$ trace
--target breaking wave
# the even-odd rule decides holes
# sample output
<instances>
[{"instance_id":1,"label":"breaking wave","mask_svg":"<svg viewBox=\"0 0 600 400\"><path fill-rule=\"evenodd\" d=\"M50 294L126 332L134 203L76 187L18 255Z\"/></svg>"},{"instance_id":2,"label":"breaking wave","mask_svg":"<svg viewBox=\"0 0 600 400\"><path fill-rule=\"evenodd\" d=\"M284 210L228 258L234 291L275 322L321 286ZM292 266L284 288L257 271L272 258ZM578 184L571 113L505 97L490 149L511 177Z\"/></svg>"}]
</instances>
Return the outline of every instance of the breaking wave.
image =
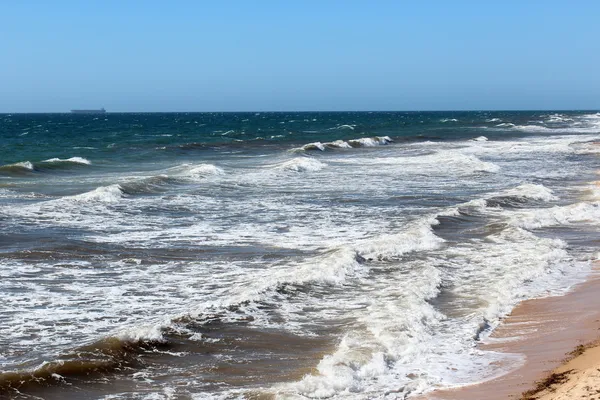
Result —
<instances>
[{"instance_id":1,"label":"breaking wave","mask_svg":"<svg viewBox=\"0 0 600 400\"><path fill-rule=\"evenodd\" d=\"M521 198L537 200L548 202L558 200L558 197L554 195L552 190L540 184L523 184L513 188L505 191L500 195L511 196Z\"/></svg>"},{"instance_id":2,"label":"breaking wave","mask_svg":"<svg viewBox=\"0 0 600 400\"><path fill-rule=\"evenodd\" d=\"M394 141L388 136L384 136L380 137L376 136L377 137L368 137L346 140L348 141L339 140L324 143L318 142L313 142L292 150L293 151L306 151L317 150L324 151L328 149L353 148L366 147L372 147L386 145Z\"/></svg>"},{"instance_id":3,"label":"breaking wave","mask_svg":"<svg viewBox=\"0 0 600 400\"><path fill-rule=\"evenodd\" d=\"M212 164L201 164L197 165L189 164L183 164L183 165L174 169L174 175L176 176L192 178L201 178L216 175L222 175L226 173L223 169Z\"/></svg>"},{"instance_id":4,"label":"breaking wave","mask_svg":"<svg viewBox=\"0 0 600 400\"><path fill-rule=\"evenodd\" d=\"M277 385L272 392L291 395L295 393L312 398L330 397L341 393L356 392L368 397L392 390L403 398L408 395L422 393L439 384L451 386L463 384L477 378L482 380L494 378L523 361L518 356L474 350L473 345L484 332L489 332L520 300L543 294L550 288L560 291L562 287L554 283L587 268L586 262L573 269L563 241L540 238L522 229L513 227L489 236L485 241L467 246L449 247L434 253L425 261L412 261L398 272L398 287L377 287L378 298L358 300L367 304L357 322L357 326L343 337L335 352L322 358L315 372L294 383ZM450 323L446 316L434 307L435 299L440 295L460 297L464 290L482 300L481 306ZM487 283L481 287L469 286L467 282L474 277ZM445 367L442 371L431 367L439 362ZM459 329L464 334L452 335L452 329ZM482 364L497 367L481 369ZM451 276L443 272L448 269L452 271Z\"/></svg>"},{"instance_id":5,"label":"breaking wave","mask_svg":"<svg viewBox=\"0 0 600 400\"><path fill-rule=\"evenodd\" d=\"M355 285L364 291L339 301L346 318L352 317L354 321L333 352L322 358L315 372L294 383L278 385L271 390L280 394L298 394L310 397L329 397L340 393L355 392L368 396L393 389L404 395L422 392L436 384L458 384L474 377L488 378L499 373L498 368L483 372L480 364L493 365L497 361L505 361L500 354L473 351L473 345L485 327L494 326L518 301L545 290L562 275L568 275L566 245L563 241L540 238L522 228L513 226L488 236L484 240L452 247L433 230L441 221L438 214L417 219L405 225L395 233L377 235L323 251L301 262L276 266L255 277L235 295L177 316L164 323L122 329L86 347L70 351L65 358L31 370L0 374L0 388L19 388L23 385L60 382L66 378L83 375L98 376L123 368L144 367L144 353L170 347L171 340L202 340L201 336L185 329L203 324L203 316L215 311L225 321L247 316L260 326L262 309L278 308L285 317L279 324L293 332L294 327L288 314L295 313L293 296L302 296L301 307L309 309L322 303L322 299L311 294L320 288L345 290L346 285ZM434 306L436 297L450 293L458 297L465 287L483 303L466 317L454 322ZM546 201L556 199L551 191L541 185L525 184L497 194ZM123 195L120 185L111 185L83 194L80 198L99 200L110 192L118 199ZM313 159L300 157L288 161L290 166L312 165ZM468 282L486 282L479 290ZM442 371L434 369L432 365L449 366ZM462 335L452 334L455 329L461 329ZM388 275L380 282L378 277L384 273Z\"/></svg>"},{"instance_id":6,"label":"breaking wave","mask_svg":"<svg viewBox=\"0 0 600 400\"><path fill-rule=\"evenodd\" d=\"M495 125L495 128L508 129L516 131L531 133L556 134L565 133L600 133L600 116L597 114L589 114L572 117L568 117L558 114L554 114L545 117L545 120L535 121L530 121L526 124L519 125L511 123L502 123Z\"/></svg>"},{"instance_id":7,"label":"breaking wave","mask_svg":"<svg viewBox=\"0 0 600 400\"><path fill-rule=\"evenodd\" d=\"M65 163L71 163L78 164L91 165L91 162L87 159L80 157L73 157L66 159L54 158L48 159L43 161L43 163L52 163L56 164Z\"/></svg>"},{"instance_id":8,"label":"breaking wave","mask_svg":"<svg viewBox=\"0 0 600 400\"><path fill-rule=\"evenodd\" d=\"M81 157L73 157L66 159L53 158L38 162L33 163L30 161L26 161L0 166L0 174L11 175L26 175L33 172L44 172L48 170L63 169L79 165L91 165L90 161Z\"/></svg>"},{"instance_id":9,"label":"breaking wave","mask_svg":"<svg viewBox=\"0 0 600 400\"><path fill-rule=\"evenodd\" d=\"M8 372L0 372L0 393L20 392L34 387L63 384L69 379L85 377L90 378L99 378L109 373L124 369L139 368L144 366L143 354L152 352L159 348L164 348L166 343L158 326L128 329L114 336L105 338L91 344L80 347L52 361L47 361L36 367L18 371Z\"/></svg>"},{"instance_id":10,"label":"breaking wave","mask_svg":"<svg viewBox=\"0 0 600 400\"><path fill-rule=\"evenodd\" d=\"M565 206L557 206L546 209L537 209L525 210L511 217L510 222L511 225L530 230L556 226L568 226L574 224L591 224L596 225L600 224L600 203L593 203L582 202Z\"/></svg>"},{"instance_id":11,"label":"breaking wave","mask_svg":"<svg viewBox=\"0 0 600 400\"><path fill-rule=\"evenodd\" d=\"M93 190L78 195L70 196L65 197L59 200L72 200L78 202L95 202L114 203L120 201L124 194L123 188L118 184L114 184L112 185L99 187Z\"/></svg>"},{"instance_id":12,"label":"breaking wave","mask_svg":"<svg viewBox=\"0 0 600 400\"><path fill-rule=\"evenodd\" d=\"M450 171L461 171L484 172L489 172L494 173L500 170L499 166L491 162L483 161L472 155L466 155L461 153L450 151L440 151L436 153L428 156L423 156L421 160L418 161L427 165L439 167L440 166Z\"/></svg>"},{"instance_id":13,"label":"breaking wave","mask_svg":"<svg viewBox=\"0 0 600 400\"><path fill-rule=\"evenodd\" d=\"M317 160L310 158L298 157L280 164L275 168L289 171L302 172L313 172L318 171L326 167L328 165Z\"/></svg>"},{"instance_id":14,"label":"breaking wave","mask_svg":"<svg viewBox=\"0 0 600 400\"><path fill-rule=\"evenodd\" d=\"M17 163L0 166L0 174L9 175L23 175L34 171L34 165L29 161L22 162Z\"/></svg>"}]
</instances>

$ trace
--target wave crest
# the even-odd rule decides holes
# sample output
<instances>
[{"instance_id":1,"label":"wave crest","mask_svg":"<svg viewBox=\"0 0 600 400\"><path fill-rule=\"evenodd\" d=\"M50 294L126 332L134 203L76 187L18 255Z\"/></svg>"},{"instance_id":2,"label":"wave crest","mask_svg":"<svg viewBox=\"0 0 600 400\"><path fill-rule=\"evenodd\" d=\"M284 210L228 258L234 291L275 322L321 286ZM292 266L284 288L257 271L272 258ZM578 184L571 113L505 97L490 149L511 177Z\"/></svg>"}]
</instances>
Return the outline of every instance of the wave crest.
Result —
<instances>
[{"instance_id":1,"label":"wave crest","mask_svg":"<svg viewBox=\"0 0 600 400\"><path fill-rule=\"evenodd\" d=\"M278 170L279 169L290 171L301 172L313 172L318 171L326 167L328 165L317 160L310 158L298 157L291 160L285 162L277 166Z\"/></svg>"},{"instance_id":2,"label":"wave crest","mask_svg":"<svg viewBox=\"0 0 600 400\"><path fill-rule=\"evenodd\" d=\"M87 165L91 165L92 163L88 159L81 157L80 157L74 156L76 157L71 157L67 159L54 158L48 159L43 161L43 163L71 163Z\"/></svg>"},{"instance_id":3,"label":"wave crest","mask_svg":"<svg viewBox=\"0 0 600 400\"><path fill-rule=\"evenodd\" d=\"M558 197L554 195L552 190L542 185L538 184L523 184L508 190L502 193L503 195L523 198L535 200L539 200L547 202L558 200Z\"/></svg>"},{"instance_id":4,"label":"wave crest","mask_svg":"<svg viewBox=\"0 0 600 400\"><path fill-rule=\"evenodd\" d=\"M194 177L203 177L213 175L224 175L224 170L212 164L201 164L196 166L191 166L187 171L182 174L183 176Z\"/></svg>"},{"instance_id":5,"label":"wave crest","mask_svg":"<svg viewBox=\"0 0 600 400\"><path fill-rule=\"evenodd\" d=\"M111 203L118 202L122 198L124 193L122 187L118 184L114 184L107 186L102 186L88 192L73 196L65 197L65 199L71 199L80 202L100 202Z\"/></svg>"},{"instance_id":6,"label":"wave crest","mask_svg":"<svg viewBox=\"0 0 600 400\"><path fill-rule=\"evenodd\" d=\"M144 364L140 357L144 352L153 350L166 344L160 332L161 328L157 326L145 328L133 328L119 336L108 337L91 344L78 348L73 351L54 360L44 362L35 368L10 372L0 372L0 392L8 393L12 391L17 392L30 388L64 383L67 379L85 376L101 376L121 369Z\"/></svg>"},{"instance_id":7,"label":"wave crest","mask_svg":"<svg viewBox=\"0 0 600 400\"><path fill-rule=\"evenodd\" d=\"M34 171L34 164L29 161L22 161L24 162L19 162L11 164L0 166L0 172L9 175L20 175L32 172Z\"/></svg>"},{"instance_id":8,"label":"wave crest","mask_svg":"<svg viewBox=\"0 0 600 400\"><path fill-rule=\"evenodd\" d=\"M346 141L342 140L336 140L332 142L328 142L324 143L320 142L315 142L309 143L299 148L293 149L293 151L308 151L315 150L324 151L328 149L335 150L333 149L347 148L373 147L378 146L385 145L395 142L388 136L377 136L373 137L366 137L354 139L350 139Z\"/></svg>"}]
</instances>

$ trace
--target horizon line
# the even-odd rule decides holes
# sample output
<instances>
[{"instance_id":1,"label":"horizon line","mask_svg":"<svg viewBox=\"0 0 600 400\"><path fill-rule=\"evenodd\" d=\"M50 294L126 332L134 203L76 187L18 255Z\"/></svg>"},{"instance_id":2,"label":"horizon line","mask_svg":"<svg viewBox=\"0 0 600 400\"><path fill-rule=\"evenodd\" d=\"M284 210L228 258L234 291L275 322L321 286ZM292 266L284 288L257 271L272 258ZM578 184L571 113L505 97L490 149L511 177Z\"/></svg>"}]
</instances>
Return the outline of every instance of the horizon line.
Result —
<instances>
[{"instance_id":1,"label":"horizon line","mask_svg":"<svg viewBox=\"0 0 600 400\"><path fill-rule=\"evenodd\" d=\"M412 113L435 112L443 113L444 112L533 112L546 111L579 112L600 112L600 108L596 109L591 108L589 109L549 108L547 109L445 109L447 110L437 109L407 110L311 110L281 110L277 111L267 110L227 111L106 111L100 114L77 114L81 115L126 114L142 114L161 113L165 114L188 113L283 113L348 113L352 112L361 113ZM4 112L0 111L0 115L25 114L74 114L70 111L46 111L24 112L20 111L14 112Z\"/></svg>"}]
</instances>

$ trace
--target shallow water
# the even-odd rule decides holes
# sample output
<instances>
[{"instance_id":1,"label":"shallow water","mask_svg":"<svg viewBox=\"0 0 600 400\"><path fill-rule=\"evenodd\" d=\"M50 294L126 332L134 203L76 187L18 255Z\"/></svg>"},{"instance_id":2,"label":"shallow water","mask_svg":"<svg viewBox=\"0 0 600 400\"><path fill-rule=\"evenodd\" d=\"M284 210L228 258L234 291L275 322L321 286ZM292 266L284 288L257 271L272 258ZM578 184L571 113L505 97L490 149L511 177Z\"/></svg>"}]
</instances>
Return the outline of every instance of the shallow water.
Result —
<instances>
[{"instance_id":1,"label":"shallow water","mask_svg":"<svg viewBox=\"0 0 600 400\"><path fill-rule=\"evenodd\" d=\"M215 114L0 115L0 396L11 398L116 398L139 399L184 398L404 398L436 388L463 385L505 373L509 356L475 348L522 299L561 293L584 279L596 254L600 210L595 180L599 163L600 113L590 112L466 112L462 113L238 113Z\"/></svg>"}]
</instances>

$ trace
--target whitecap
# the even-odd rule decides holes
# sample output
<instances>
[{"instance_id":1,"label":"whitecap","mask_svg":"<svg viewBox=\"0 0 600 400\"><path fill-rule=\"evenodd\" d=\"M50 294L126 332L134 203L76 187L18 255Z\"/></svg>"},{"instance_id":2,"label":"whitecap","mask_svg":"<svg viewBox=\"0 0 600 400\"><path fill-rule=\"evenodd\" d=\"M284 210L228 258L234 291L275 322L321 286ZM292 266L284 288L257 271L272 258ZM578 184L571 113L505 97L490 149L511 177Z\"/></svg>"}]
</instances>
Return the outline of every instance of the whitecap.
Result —
<instances>
[{"instance_id":1,"label":"whitecap","mask_svg":"<svg viewBox=\"0 0 600 400\"><path fill-rule=\"evenodd\" d=\"M130 327L122 329L116 332L113 336L121 341L129 343L150 342L166 342L163 333L164 326L160 324L155 324L153 325L143 325Z\"/></svg>"},{"instance_id":2,"label":"whitecap","mask_svg":"<svg viewBox=\"0 0 600 400\"><path fill-rule=\"evenodd\" d=\"M31 171L35 170L33 164L29 161L25 161L23 162L18 162L16 163L3 166L4 167L15 167L20 168Z\"/></svg>"},{"instance_id":3,"label":"whitecap","mask_svg":"<svg viewBox=\"0 0 600 400\"><path fill-rule=\"evenodd\" d=\"M484 136L480 136L472 139L470 139L470 141L479 142L484 142L488 141L488 138Z\"/></svg>"},{"instance_id":4,"label":"whitecap","mask_svg":"<svg viewBox=\"0 0 600 400\"><path fill-rule=\"evenodd\" d=\"M96 201L109 203L118 202L123 196L123 192L121 186L118 184L114 184L112 185L99 187L91 191L76 195L63 198L63 199L71 199L80 202L92 202Z\"/></svg>"},{"instance_id":5,"label":"whitecap","mask_svg":"<svg viewBox=\"0 0 600 400\"><path fill-rule=\"evenodd\" d=\"M439 248L445 241L441 238L433 233L431 226L439 223L436 219L430 218L419 222L412 226L407 227L402 232L395 234L382 235L375 238L365 240L360 243L357 248L360 255L368 259L386 260L400 257L408 253L419 251L431 250Z\"/></svg>"},{"instance_id":6,"label":"whitecap","mask_svg":"<svg viewBox=\"0 0 600 400\"><path fill-rule=\"evenodd\" d=\"M320 142L315 142L304 145L299 149L301 150L316 150L325 151L325 145L324 145Z\"/></svg>"},{"instance_id":7,"label":"whitecap","mask_svg":"<svg viewBox=\"0 0 600 400\"><path fill-rule=\"evenodd\" d=\"M384 136L382 137L367 137L349 140L348 143L353 147L371 147L388 144L394 141L388 136Z\"/></svg>"},{"instance_id":8,"label":"whitecap","mask_svg":"<svg viewBox=\"0 0 600 400\"><path fill-rule=\"evenodd\" d=\"M301 172L313 172L318 171L326 167L328 165L317 160L310 158L298 157L291 160L284 162L277 166L276 168L290 171Z\"/></svg>"},{"instance_id":9,"label":"whitecap","mask_svg":"<svg viewBox=\"0 0 600 400\"><path fill-rule=\"evenodd\" d=\"M589 224L598 225L600 222L600 203L593 203L581 202L565 206L557 206L546 209L538 209L524 210L512 215L509 219L511 225L531 230L555 226L566 226L574 224Z\"/></svg>"},{"instance_id":10,"label":"whitecap","mask_svg":"<svg viewBox=\"0 0 600 400\"><path fill-rule=\"evenodd\" d=\"M67 159L53 158L45 160L42 162L53 163L57 163L61 162L68 163L73 163L80 164L91 165L91 162L87 159L80 157L74 156L76 157L71 157Z\"/></svg>"},{"instance_id":11,"label":"whitecap","mask_svg":"<svg viewBox=\"0 0 600 400\"><path fill-rule=\"evenodd\" d=\"M220 175L224 174L224 170L212 164L200 164L200 165L192 167L182 175L193 176L199 176L216 175Z\"/></svg>"},{"instance_id":12,"label":"whitecap","mask_svg":"<svg viewBox=\"0 0 600 400\"><path fill-rule=\"evenodd\" d=\"M341 140L335 140L337 141L329 142L328 142L324 144L328 147L335 148L352 148L352 147L348 142Z\"/></svg>"},{"instance_id":13,"label":"whitecap","mask_svg":"<svg viewBox=\"0 0 600 400\"><path fill-rule=\"evenodd\" d=\"M502 195L518 197L527 198L535 200L539 200L548 202L558 200L558 198L553 194L552 190L542 185L538 184L523 184L513 188L505 191L500 194Z\"/></svg>"},{"instance_id":14,"label":"whitecap","mask_svg":"<svg viewBox=\"0 0 600 400\"><path fill-rule=\"evenodd\" d=\"M354 130L356 126L356 125L343 124L332 128L329 128L329 130L341 130L345 129Z\"/></svg>"}]
</instances>

